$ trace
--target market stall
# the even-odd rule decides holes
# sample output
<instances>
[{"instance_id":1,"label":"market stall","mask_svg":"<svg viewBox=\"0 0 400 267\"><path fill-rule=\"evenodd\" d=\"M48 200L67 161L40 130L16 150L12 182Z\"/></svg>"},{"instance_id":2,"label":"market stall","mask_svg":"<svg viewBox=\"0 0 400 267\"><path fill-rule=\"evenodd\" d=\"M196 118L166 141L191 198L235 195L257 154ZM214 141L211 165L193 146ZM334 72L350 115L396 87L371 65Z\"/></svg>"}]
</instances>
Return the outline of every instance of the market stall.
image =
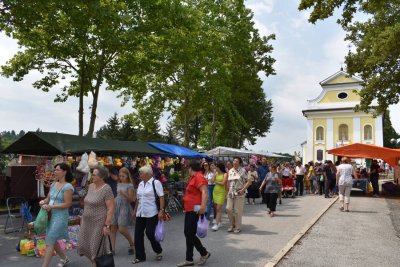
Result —
<instances>
[{"instance_id":1,"label":"market stall","mask_svg":"<svg viewBox=\"0 0 400 267\"><path fill-rule=\"evenodd\" d=\"M244 159L246 161L244 162L249 162L250 158L253 156L273 158L278 158L282 159L286 158L286 157L272 153L266 152L258 152L250 150L238 149L229 147L219 146L215 148L205 152L205 154L217 160L224 160L222 161L232 160L232 158L238 156Z\"/></svg>"},{"instance_id":2,"label":"market stall","mask_svg":"<svg viewBox=\"0 0 400 267\"><path fill-rule=\"evenodd\" d=\"M394 180L397 184L399 183L396 172L400 163L400 150L383 147L372 145L356 143L354 144L348 145L329 150L328 149L328 153L338 156L344 156L352 158L378 159L381 159L390 164L395 170L394 176ZM354 185L360 184L363 191L367 191L365 183L360 183L359 179L354 179Z\"/></svg>"}]
</instances>

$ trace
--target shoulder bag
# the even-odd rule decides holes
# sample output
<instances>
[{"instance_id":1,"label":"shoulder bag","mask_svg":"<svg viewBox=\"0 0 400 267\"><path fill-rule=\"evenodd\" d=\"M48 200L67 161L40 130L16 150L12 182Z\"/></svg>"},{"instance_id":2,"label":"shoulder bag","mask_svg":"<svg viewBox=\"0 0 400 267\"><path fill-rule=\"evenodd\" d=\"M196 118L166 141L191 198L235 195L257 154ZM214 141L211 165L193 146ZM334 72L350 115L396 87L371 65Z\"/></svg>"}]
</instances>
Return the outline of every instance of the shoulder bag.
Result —
<instances>
[{"instance_id":1,"label":"shoulder bag","mask_svg":"<svg viewBox=\"0 0 400 267\"><path fill-rule=\"evenodd\" d=\"M110 251L105 253L104 255L99 256L100 248L101 250L103 242L106 237L103 235L97 251L95 259L94 258L97 267L115 267L115 265L113 255L111 251L112 251L112 246L110 237L108 234L108 238L110 247Z\"/></svg>"}]
</instances>

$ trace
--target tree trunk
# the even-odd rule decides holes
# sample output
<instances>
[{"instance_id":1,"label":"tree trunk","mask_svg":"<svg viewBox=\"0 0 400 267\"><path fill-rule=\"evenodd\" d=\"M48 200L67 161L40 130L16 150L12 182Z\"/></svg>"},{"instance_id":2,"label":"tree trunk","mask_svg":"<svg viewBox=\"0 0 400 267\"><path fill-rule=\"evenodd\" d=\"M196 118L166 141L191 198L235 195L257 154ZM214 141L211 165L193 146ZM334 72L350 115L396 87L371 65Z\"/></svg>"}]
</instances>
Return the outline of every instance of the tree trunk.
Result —
<instances>
[{"instance_id":1,"label":"tree trunk","mask_svg":"<svg viewBox=\"0 0 400 267\"><path fill-rule=\"evenodd\" d=\"M100 88L95 88L93 95L93 100L91 110L91 114L89 128L87 135L89 137L93 137L94 130L96 117L98 115L96 115L98 100L99 92Z\"/></svg>"},{"instance_id":2,"label":"tree trunk","mask_svg":"<svg viewBox=\"0 0 400 267\"><path fill-rule=\"evenodd\" d=\"M84 108L83 106L84 102L84 89L85 91L84 85L85 73L84 68L85 70L85 64L83 63L81 64L80 83L79 102L79 136L83 136L83 126L84 120L83 122ZM83 61L84 63L84 60Z\"/></svg>"},{"instance_id":3,"label":"tree trunk","mask_svg":"<svg viewBox=\"0 0 400 267\"><path fill-rule=\"evenodd\" d=\"M96 113L97 109L98 99L101 83L102 85L103 75L103 68L99 73L97 78L95 87L92 90L93 100L92 104L90 121L89 128L87 135L89 137L93 137L94 130L96 118L97 117Z\"/></svg>"}]
</instances>

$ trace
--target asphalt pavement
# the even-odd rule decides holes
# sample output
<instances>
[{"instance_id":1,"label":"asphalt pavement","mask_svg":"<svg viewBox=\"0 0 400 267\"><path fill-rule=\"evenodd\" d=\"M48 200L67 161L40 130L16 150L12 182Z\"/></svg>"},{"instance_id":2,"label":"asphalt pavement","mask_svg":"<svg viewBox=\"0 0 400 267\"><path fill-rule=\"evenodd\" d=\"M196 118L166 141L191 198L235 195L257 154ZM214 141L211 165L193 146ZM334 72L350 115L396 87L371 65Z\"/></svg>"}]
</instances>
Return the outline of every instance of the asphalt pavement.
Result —
<instances>
[{"instance_id":1,"label":"asphalt pavement","mask_svg":"<svg viewBox=\"0 0 400 267\"><path fill-rule=\"evenodd\" d=\"M354 267L359 266L365 267L374 266L385 267L400 266L400 199L394 199L376 198L361 196L351 197L350 212L340 212L338 202L333 205L309 231L277 265L278 267L301 266L308 266L331 267L339 266Z\"/></svg>"},{"instance_id":2,"label":"asphalt pavement","mask_svg":"<svg viewBox=\"0 0 400 267\"><path fill-rule=\"evenodd\" d=\"M256 267L264 266L277 253L323 209L332 203L333 199L326 199L320 196L309 195L292 199L283 199L283 204L277 206L276 217L270 219L265 205L245 205L242 230L240 234L227 233L228 223L227 215L223 213L223 227L218 231L213 233L210 229L206 238L202 239L203 245L212 253L206 266L226 266L233 267L237 266ZM147 256L147 261L137 266L174 266L185 259L185 240L183 232L183 224L184 218L183 213L174 213L171 220L166 225L166 238L162 243L164 259L158 263L147 239L145 241ZM42 260L38 258L34 258L23 256L16 252L15 245L22 237L22 233L9 234L5 235L1 230L0 235L0 266L41 266ZM127 255L128 243L124 238L118 235L115 261L117 266L132 266L130 263L135 257ZM72 262L67 266L73 267L90 266L87 258L79 257L74 250L66 253ZM3 229L5 216L0 217L0 229ZM54 256L51 266L55 266L59 259ZM195 250L195 261L199 259L199 255ZM345 215L354 216L351 213Z\"/></svg>"}]
</instances>

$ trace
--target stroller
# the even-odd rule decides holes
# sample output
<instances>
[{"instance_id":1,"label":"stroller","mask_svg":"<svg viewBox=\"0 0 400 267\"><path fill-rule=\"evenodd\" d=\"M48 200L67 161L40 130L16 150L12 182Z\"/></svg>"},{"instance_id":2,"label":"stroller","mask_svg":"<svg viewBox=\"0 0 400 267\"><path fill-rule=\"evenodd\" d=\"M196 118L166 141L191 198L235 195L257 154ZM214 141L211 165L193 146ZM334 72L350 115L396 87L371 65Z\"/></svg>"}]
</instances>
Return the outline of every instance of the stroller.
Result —
<instances>
[{"instance_id":1,"label":"stroller","mask_svg":"<svg viewBox=\"0 0 400 267\"><path fill-rule=\"evenodd\" d=\"M282 192L283 198L286 198L290 197L295 198L295 193L296 189L294 185L294 179L289 177L290 178L282 178Z\"/></svg>"}]
</instances>

